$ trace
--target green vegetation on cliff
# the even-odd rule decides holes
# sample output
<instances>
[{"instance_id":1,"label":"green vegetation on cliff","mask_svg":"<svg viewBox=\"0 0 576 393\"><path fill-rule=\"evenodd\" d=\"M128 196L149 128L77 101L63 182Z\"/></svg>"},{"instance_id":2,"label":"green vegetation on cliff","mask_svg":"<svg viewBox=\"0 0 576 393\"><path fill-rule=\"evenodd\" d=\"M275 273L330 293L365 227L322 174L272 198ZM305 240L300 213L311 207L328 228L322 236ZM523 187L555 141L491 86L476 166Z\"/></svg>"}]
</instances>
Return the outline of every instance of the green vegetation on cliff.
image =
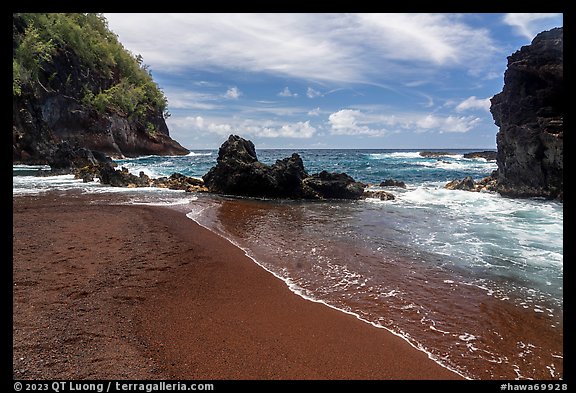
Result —
<instances>
[{"instance_id":1,"label":"green vegetation on cliff","mask_svg":"<svg viewBox=\"0 0 576 393\"><path fill-rule=\"evenodd\" d=\"M147 66L142 63L142 56L135 56L125 49L118 40L116 35L108 29L107 21L102 15L91 13L22 13L13 15L13 95L18 96L39 91L48 92L54 91L75 98L88 108L94 109L100 113L116 113L142 123L145 128L152 129L151 124L147 124L145 120L150 113L161 113L167 118L167 99L152 78Z\"/></svg>"}]
</instances>

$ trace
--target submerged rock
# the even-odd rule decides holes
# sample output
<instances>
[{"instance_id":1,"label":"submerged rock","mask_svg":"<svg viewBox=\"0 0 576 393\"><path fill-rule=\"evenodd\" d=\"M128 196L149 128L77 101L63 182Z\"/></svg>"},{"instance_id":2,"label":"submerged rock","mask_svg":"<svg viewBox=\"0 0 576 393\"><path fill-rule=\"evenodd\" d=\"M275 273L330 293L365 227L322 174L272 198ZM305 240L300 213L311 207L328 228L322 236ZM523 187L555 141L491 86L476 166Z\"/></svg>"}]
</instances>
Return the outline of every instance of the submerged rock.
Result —
<instances>
[{"instance_id":1,"label":"submerged rock","mask_svg":"<svg viewBox=\"0 0 576 393\"><path fill-rule=\"evenodd\" d=\"M222 194L253 197L276 198L305 199L359 199L363 192L363 185L345 174L323 172L309 176L305 169L302 160L298 153L293 153L290 157L279 160L271 166L259 162L252 142L236 135L230 135L227 141L223 143L219 150L216 166L203 176L204 183L210 192Z\"/></svg>"},{"instance_id":2,"label":"submerged rock","mask_svg":"<svg viewBox=\"0 0 576 393\"><path fill-rule=\"evenodd\" d=\"M402 181L397 180L393 179L386 179L380 183L380 187L395 187L406 188L406 184Z\"/></svg>"}]
</instances>

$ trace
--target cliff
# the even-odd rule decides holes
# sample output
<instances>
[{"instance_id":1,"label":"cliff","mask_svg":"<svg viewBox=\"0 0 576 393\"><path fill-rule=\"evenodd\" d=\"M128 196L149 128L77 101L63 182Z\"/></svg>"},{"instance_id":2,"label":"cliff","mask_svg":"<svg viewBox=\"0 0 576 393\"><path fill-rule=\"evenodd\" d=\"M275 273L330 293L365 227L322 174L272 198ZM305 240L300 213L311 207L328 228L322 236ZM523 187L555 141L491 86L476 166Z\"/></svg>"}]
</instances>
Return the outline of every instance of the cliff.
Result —
<instances>
[{"instance_id":1,"label":"cliff","mask_svg":"<svg viewBox=\"0 0 576 393\"><path fill-rule=\"evenodd\" d=\"M187 154L188 150L172 139L165 121L167 101L139 56L134 56L123 48L115 36L108 28L105 18L96 14L41 14L13 14L13 162L24 163L50 163L57 152L65 145L69 153L83 150L94 151L113 157L148 155L172 155Z\"/></svg>"},{"instance_id":2,"label":"cliff","mask_svg":"<svg viewBox=\"0 0 576 393\"><path fill-rule=\"evenodd\" d=\"M497 157L496 190L503 195L517 197L541 197L562 199L563 191L563 115L565 109L563 83L563 28L557 28L538 34L531 43L508 57L508 63L504 78L504 90L491 99L491 111L495 124L500 127L497 136Z\"/></svg>"}]
</instances>

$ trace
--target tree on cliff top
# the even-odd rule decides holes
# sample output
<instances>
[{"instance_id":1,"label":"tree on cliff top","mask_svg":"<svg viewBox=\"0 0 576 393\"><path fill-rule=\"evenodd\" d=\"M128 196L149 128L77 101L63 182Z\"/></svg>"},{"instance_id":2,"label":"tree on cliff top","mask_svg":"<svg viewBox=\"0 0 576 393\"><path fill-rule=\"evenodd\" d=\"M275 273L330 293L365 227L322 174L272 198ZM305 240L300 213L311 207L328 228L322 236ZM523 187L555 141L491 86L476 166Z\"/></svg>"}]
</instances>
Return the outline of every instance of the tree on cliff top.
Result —
<instances>
[{"instance_id":1,"label":"tree on cliff top","mask_svg":"<svg viewBox=\"0 0 576 393\"><path fill-rule=\"evenodd\" d=\"M166 97L153 80L147 66L142 63L142 57L133 55L122 46L117 37L108 27L106 19L101 14L89 13L13 13L13 94L17 96L39 92L57 92L75 98L83 104L100 112L118 113L138 121L145 118L146 114L158 112L168 116Z\"/></svg>"}]
</instances>

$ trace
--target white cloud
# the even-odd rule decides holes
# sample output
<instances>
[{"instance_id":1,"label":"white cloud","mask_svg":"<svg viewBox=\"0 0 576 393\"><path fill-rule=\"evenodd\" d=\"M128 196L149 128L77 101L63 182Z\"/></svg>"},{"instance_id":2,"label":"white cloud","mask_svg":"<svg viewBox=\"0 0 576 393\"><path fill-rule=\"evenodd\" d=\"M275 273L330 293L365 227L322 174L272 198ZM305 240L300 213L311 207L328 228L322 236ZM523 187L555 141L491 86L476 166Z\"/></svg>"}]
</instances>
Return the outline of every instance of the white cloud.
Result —
<instances>
[{"instance_id":1,"label":"white cloud","mask_svg":"<svg viewBox=\"0 0 576 393\"><path fill-rule=\"evenodd\" d=\"M307 112L308 115L311 116L319 116L320 114L320 108L318 107L315 108Z\"/></svg>"},{"instance_id":2,"label":"white cloud","mask_svg":"<svg viewBox=\"0 0 576 393\"><path fill-rule=\"evenodd\" d=\"M238 99L242 94L240 90L236 87L230 87L226 92L224 96L229 99Z\"/></svg>"},{"instance_id":3,"label":"white cloud","mask_svg":"<svg viewBox=\"0 0 576 393\"><path fill-rule=\"evenodd\" d=\"M331 133L334 135L358 135L381 136L387 134L388 130L384 128L370 128L367 124L377 123L372 119L371 119L363 113L357 110L345 109L333 113L329 116L329 121L331 128Z\"/></svg>"},{"instance_id":4,"label":"white cloud","mask_svg":"<svg viewBox=\"0 0 576 393\"><path fill-rule=\"evenodd\" d=\"M413 123L416 128L416 132L422 132L434 130L440 133L463 133L468 131L481 120L480 118L474 117L459 117L450 115L448 116L439 116L430 114L417 120Z\"/></svg>"},{"instance_id":5,"label":"white cloud","mask_svg":"<svg viewBox=\"0 0 576 393\"><path fill-rule=\"evenodd\" d=\"M298 95L297 93L293 93L288 87L285 87L282 91L278 93L278 96L285 97L297 97Z\"/></svg>"},{"instance_id":6,"label":"white cloud","mask_svg":"<svg viewBox=\"0 0 576 393\"><path fill-rule=\"evenodd\" d=\"M480 99L475 96L471 96L458 104L455 108L456 112L460 112L468 110L483 110L489 113L490 109L491 103L489 98Z\"/></svg>"},{"instance_id":7,"label":"white cloud","mask_svg":"<svg viewBox=\"0 0 576 393\"><path fill-rule=\"evenodd\" d=\"M447 133L466 132L472 129L481 119L477 117L469 116L438 115L429 113L401 113L393 115L369 114L363 112L359 110L345 109L333 113L328 117L332 135L357 135L380 136L398 132L414 132L418 133L431 131L441 133Z\"/></svg>"},{"instance_id":8,"label":"white cloud","mask_svg":"<svg viewBox=\"0 0 576 393\"><path fill-rule=\"evenodd\" d=\"M280 137L308 139L316 135L317 129L311 125L309 121L285 122L266 120L227 118L207 118L200 116L175 117L173 115L170 119L170 125L180 130L187 130L187 132L207 132L225 137L232 133L237 133L247 137L276 138Z\"/></svg>"},{"instance_id":9,"label":"white cloud","mask_svg":"<svg viewBox=\"0 0 576 393\"><path fill-rule=\"evenodd\" d=\"M310 87L308 87L307 90L307 97L309 98L313 98L317 97L322 96L322 93Z\"/></svg>"},{"instance_id":10,"label":"white cloud","mask_svg":"<svg viewBox=\"0 0 576 393\"><path fill-rule=\"evenodd\" d=\"M430 72L431 68L457 65L463 67L481 67L495 50L488 30L476 28L463 23L459 14L350 14L346 13L324 14L319 13L231 14L222 13L216 14L155 14L135 13L131 14L106 14L110 27L129 50L142 55L146 63L154 69L159 68L166 70L191 68L209 70L216 68L270 73L318 81L361 82L370 83L376 75L380 79L394 79L398 73L421 75L423 71ZM412 62L411 67L404 67L407 61Z\"/></svg>"},{"instance_id":11,"label":"white cloud","mask_svg":"<svg viewBox=\"0 0 576 393\"><path fill-rule=\"evenodd\" d=\"M289 124L284 124L278 128L279 127L260 127L256 126L249 130L253 135L261 137L267 137L274 138L278 137L299 138L310 138L314 136L316 132L316 128L310 125L308 120L305 122L300 122Z\"/></svg>"},{"instance_id":12,"label":"white cloud","mask_svg":"<svg viewBox=\"0 0 576 393\"><path fill-rule=\"evenodd\" d=\"M221 100L222 97L214 94L197 92L191 90L167 89L164 92L169 102L170 109L193 109L212 110L221 108L221 105L216 104L215 102Z\"/></svg>"},{"instance_id":13,"label":"white cloud","mask_svg":"<svg viewBox=\"0 0 576 393\"><path fill-rule=\"evenodd\" d=\"M562 23L562 14L558 13L508 13L503 17L503 22L515 28L518 33L531 40L539 33L544 30L554 27L559 27Z\"/></svg>"}]
</instances>

